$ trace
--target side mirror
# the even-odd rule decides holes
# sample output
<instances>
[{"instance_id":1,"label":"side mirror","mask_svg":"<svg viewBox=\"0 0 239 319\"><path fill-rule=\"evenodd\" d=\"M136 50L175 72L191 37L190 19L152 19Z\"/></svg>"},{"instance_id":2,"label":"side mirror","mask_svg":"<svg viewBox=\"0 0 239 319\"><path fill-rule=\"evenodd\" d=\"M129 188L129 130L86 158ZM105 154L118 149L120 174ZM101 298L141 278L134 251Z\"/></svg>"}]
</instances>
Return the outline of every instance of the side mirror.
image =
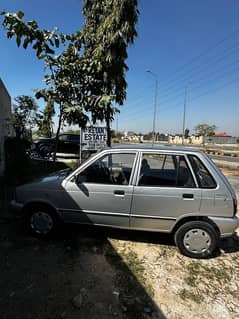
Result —
<instances>
[{"instance_id":1,"label":"side mirror","mask_svg":"<svg viewBox=\"0 0 239 319\"><path fill-rule=\"evenodd\" d=\"M86 180L86 176L80 174L75 176L74 177L74 182L78 185L84 183Z\"/></svg>"}]
</instances>

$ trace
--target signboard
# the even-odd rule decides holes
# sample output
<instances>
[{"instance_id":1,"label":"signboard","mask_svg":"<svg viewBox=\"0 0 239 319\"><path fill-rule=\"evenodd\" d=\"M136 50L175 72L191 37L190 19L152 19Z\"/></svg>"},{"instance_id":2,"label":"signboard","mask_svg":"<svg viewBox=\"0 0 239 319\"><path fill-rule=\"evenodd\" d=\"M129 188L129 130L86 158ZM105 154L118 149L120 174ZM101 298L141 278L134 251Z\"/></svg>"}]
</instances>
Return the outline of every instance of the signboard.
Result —
<instances>
[{"instance_id":1,"label":"signboard","mask_svg":"<svg viewBox=\"0 0 239 319\"><path fill-rule=\"evenodd\" d=\"M98 150L102 149L106 147L107 137L107 131L106 127L99 127L93 126L89 126L84 129L82 129L82 141L81 139L82 150Z\"/></svg>"}]
</instances>

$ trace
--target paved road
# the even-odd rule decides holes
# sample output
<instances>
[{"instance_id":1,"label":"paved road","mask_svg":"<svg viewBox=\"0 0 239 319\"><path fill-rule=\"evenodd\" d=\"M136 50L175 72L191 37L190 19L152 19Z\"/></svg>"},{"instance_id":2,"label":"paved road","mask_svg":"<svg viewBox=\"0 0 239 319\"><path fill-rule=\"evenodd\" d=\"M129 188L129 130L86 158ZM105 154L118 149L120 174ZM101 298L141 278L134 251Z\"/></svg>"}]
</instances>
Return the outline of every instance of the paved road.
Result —
<instances>
[{"instance_id":1,"label":"paved road","mask_svg":"<svg viewBox=\"0 0 239 319\"><path fill-rule=\"evenodd\" d=\"M239 163L239 157L222 156L213 155L209 155L210 158L217 160L221 160L229 162L232 162Z\"/></svg>"},{"instance_id":2,"label":"paved road","mask_svg":"<svg viewBox=\"0 0 239 319\"><path fill-rule=\"evenodd\" d=\"M229 181L233 187L237 195L238 202L239 200L239 176L227 176L227 177Z\"/></svg>"},{"instance_id":3,"label":"paved road","mask_svg":"<svg viewBox=\"0 0 239 319\"><path fill-rule=\"evenodd\" d=\"M222 150L222 149L226 150L239 151L239 145L235 146L229 146L225 144L221 144L223 145L206 145L204 146L208 149L215 149ZM191 145L192 147L201 148L202 148L202 145L198 145L194 144L196 145Z\"/></svg>"}]
</instances>

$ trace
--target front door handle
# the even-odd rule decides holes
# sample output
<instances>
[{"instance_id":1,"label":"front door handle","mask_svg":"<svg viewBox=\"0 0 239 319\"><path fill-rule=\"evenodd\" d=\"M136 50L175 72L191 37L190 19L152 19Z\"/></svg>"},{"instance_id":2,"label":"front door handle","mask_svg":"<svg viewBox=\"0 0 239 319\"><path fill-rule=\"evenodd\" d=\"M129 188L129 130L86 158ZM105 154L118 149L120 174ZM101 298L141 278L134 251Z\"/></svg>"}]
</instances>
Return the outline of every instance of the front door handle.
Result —
<instances>
[{"instance_id":1,"label":"front door handle","mask_svg":"<svg viewBox=\"0 0 239 319\"><path fill-rule=\"evenodd\" d=\"M193 199L194 197L194 195L192 194L188 194L186 193L182 195L183 198L188 199Z\"/></svg>"},{"instance_id":2,"label":"front door handle","mask_svg":"<svg viewBox=\"0 0 239 319\"><path fill-rule=\"evenodd\" d=\"M125 191L121 190L115 190L114 193L116 195L121 195L121 196L125 194Z\"/></svg>"}]
</instances>

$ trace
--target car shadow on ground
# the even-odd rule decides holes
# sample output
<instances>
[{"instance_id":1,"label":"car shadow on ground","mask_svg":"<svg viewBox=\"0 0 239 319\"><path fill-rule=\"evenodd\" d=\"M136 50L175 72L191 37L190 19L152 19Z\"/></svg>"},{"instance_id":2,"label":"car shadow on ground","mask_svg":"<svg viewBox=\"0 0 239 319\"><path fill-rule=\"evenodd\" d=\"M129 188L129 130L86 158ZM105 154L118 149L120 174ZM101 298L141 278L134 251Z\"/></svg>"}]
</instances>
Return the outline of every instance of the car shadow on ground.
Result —
<instances>
[{"instance_id":1,"label":"car shadow on ground","mask_svg":"<svg viewBox=\"0 0 239 319\"><path fill-rule=\"evenodd\" d=\"M166 233L152 232L133 230L126 230L103 227L86 226L83 228L83 232L86 235L90 233L91 235L93 234L94 238L99 238L102 236L107 238L132 242L146 243L165 246L170 247L174 247L176 248L173 236L172 234ZM239 252L239 237L235 232L233 235L222 239L220 239L218 247L214 253L210 258L215 258L219 256L223 253L232 253ZM70 230L74 229L77 231L82 231L82 226L78 225L70 225Z\"/></svg>"},{"instance_id":2,"label":"car shadow on ground","mask_svg":"<svg viewBox=\"0 0 239 319\"><path fill-rule=\"evenodd\" d=\"M236 233L231 236L227 238L222 239L220 242L220 249L225 253L232 253L239 252L239 238L237 234Z\"/></svg>"},{"instance_id":3,"label":"car shadow on ground","mask_svg":"<svg viewBox=\"0 0 239 319\"><path fill-rule=\"evenodd\" d=\"M0 271L1 275L0 288L1 293L0 300L0 318L68 318L72 319L79 318L87 319L102 318L157 319L166 318L163 313L154 302L152 296L145 288L114 248L108 239L113 234L112 230L72 225L65 225L64 230L60 231L53 239L41 240L30 236L23 230L22 223L18 221L0 224ZM126 237L132 240L128 232L124 232Z\"/></svg>"}]
</instances>

